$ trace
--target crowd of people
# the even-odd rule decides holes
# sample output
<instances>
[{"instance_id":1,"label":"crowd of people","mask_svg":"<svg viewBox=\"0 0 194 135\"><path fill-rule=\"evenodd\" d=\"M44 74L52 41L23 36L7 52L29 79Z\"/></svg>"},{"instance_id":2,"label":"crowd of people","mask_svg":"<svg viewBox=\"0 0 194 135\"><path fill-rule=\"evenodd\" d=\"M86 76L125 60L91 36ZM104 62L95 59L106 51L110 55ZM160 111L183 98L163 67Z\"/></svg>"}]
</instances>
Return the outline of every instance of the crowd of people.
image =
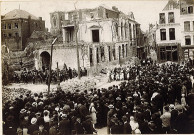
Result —
<instances>
[{"instance_id":1,"label":"crowd of people","mask_svg":"<svg viewBox=\"0 0 194 135\"><path fill-rule=\"evenodd\" d=\"M31 70L27 70L25 67L20 73L16 72L14 73L13 78L13 82L16 83L34 83L32 84L39 83L44 83L48 84L49 78L49 69L47 68L44 70L37 70L35 69ZM56 81L60 81L60 82L77 77L78 75L77 70L76 72L75 68L71 69L70 66L68 70L68 68L63 68L62 70L58 69L54 70L51 70L51 82L56 83L58 82ZM85 67L83 70L80 66L80 76L87 76L87 70Z\"/></svg>"},{"instance_id":2,"label":"crowd of people","mask_svg":"<svg viewBox=\"0 0 194 135\"><path fill-rule=\"evenodd\" d=\"M63 135L86 134L90 134L97 133L96 127L97 128L107 127L107 134L154 134L177 133L184 134L193 132L192 123L189 123L193 117L194 109L194 94L192 90L192 77L193 73L192 69L186 66L182 66L177 64L160 65L154 64L145 64L147 65L122 68L116 68L112 71L116 74L111 78L117 81L117 74L119 74L119 80L125 80L119 85L114 85L108 88L96 89L96 88L79 92L70 92L63 90L57 90L56 92L48 94L40 93L38 94L29 92L25 95L21 95L14 100L6 102L3 108L3 116L4 124L3 131L5 135L14 135L21 132L26 132L31 135Z\"/></svg>"}]
</instances>

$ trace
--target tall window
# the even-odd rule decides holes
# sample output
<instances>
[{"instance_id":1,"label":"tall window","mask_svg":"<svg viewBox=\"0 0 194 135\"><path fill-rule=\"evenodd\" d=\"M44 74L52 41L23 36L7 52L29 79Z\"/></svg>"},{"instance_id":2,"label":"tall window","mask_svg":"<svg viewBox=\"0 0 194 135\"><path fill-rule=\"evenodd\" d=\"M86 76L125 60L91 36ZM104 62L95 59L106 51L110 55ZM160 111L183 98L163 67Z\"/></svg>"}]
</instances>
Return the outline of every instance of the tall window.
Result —
<instances>
[{"instance_id":1,"label":"tall window","mask_svg":"<svg viewBox=\"0 0 194 135\"><path fill-rule=\"evenodd\" d=\"M188 21L184 22L184 31L190 31L190 23L191 22Z\"/></svg>"},{"instance_id":2,"label":"tall window","mask_svg":"<svg viewBox=\"0 0 194 135\"><path fill-rule=\"evenodd\" d=\"M99 42L99 30L92 30L92 36L93 42Z\"/></svg>"},{"instance_id":3,"label":"tall window","mask_svg":"<svg viewBox=\"0 0 194 135\"><path fill-rule=\"evenodd\" d=\"M93 66L93 55L92 48L90 48L90 66Z\"/></svg>"},{"instance_id":4,"label":"tall window","mask_svg":"<svg viewBox=\"0 0 194 135\"><path fill-rule=\"evenodd\" d=\"M130 41L132 39L131 28L131 24L129 22L129 33Z\"/></svg>"},{"instance_id":5,"label":"tall window","mask_svg":"<svg viewBox=\"0 0 194 135\"><path fill-rule=\"evenodd\" d=\"M3 37L6 38L7 36L6 32L5 34L4 32Z\"/></svg>"},{"instance_id":6,"label":"tall window","mask_svg":"<svg viewBox=\"0 0 194 135\"><path fill-rule=\"evenodd\" d=\"M15 23L15 28L18 29L18 23Z\"/></svg>"},{"instance_id":7,"label":"tall window","mask_svg":"<svg viewBox=\"0 0 194 135\"><path fill-rule=\"evenodd\" d=\"M194 30L194 20L193 22L193 32Z\"/></svg>"},{"instance_id":8,"label":"tall window","mask_svg":"<svg viewBox=\"0 0 194 135\"><path fill-rule=\"evenodd\" d=\"M125 38L127 38L127 23L125 23L124 28L125 34Z\"/></svg>"},{"instance_id":9,"label":"tall window","mask_svg":"<svg viewBox=\"0 0 194 135\"><path fill-rule=\"evenodd\" d=\"M116 22L115 25L116 34L118 37L118 24Z\"/></svg>"},{"instance_id":10,"label":"tall window","mask_svg":"<svg viewBox=\"0 0 194 135\"><path fill-rule=\"evenodd\" d=\"M111 60L111 50L109 45L108 47L109 59L110 62Z\"/></svg>"},{"instance_id":11,"label":"tall window","mask_svg":"<svg viewBox=\"0 0 194 135\"><path fill-rule=\"evenodd\" d=\"M99 63L99 49L97 47L96 54L97 63Z\"/></svg>"},{"instance_id":12,"label":"tall window","mask_svg":"<svg viewBox=\"0 0 194 135\"><path fill-rule=\"evenodd\" d=\"M8 27L8 29L11 29L11 24L9 22Z\"/></svg>"},{"instance_id":13,"label":"tall window","mask_svg":"<svg viewBox=\"0 0 194 135\"><path fill-rule=\"evenodd\" d=\"M161 60L165 60L166 58L165 52L165 48L161 47L163 48L160 48L160 58Z\"/></svg>"},{"instance_id":14,"label":"tall window","mask_svg":"<svg viewBox=\"0 0 194 135\"><path fill-rule=\"evenodd\" d=\"M133 26L133 38L136 38L136 33L135 29L136 29L134 24Z\"/></svg>"},{"instance_id":15,"label":"tall window","mask_svg":"<svg viewBox=\"0 0 194 135\"><path fill-rule=\"evenodd\" d=\"M190 13L188 14L193 13L193 6L189 6L188 9L188 13Z\"/></svg>"},{"instance_id":16,"label":"tall window","mask_svg":"<svg viewBox=\"0 0 194 135\"><path fill-rule=\"evenodd\" d=\"M121 21L121 36L123 39L123 23Z\"/></svg>"},{"instance_id":17,"label":"tall window","mask_svg":"<svg viewBox=\"0 0 194 135\"><path fill-rule=\"evenodd\" d=\"M56 20L57 22L56 17L53 17L53 23L55 28L57 24L55 23L57 23Z\"/></svg>"},{"instance_id":18,"label":"tall window","mask_svg":"<svg viewBox=\"0 0 194 135\"><path fill-rule=\"evenodd\" d=\"M124 44L122 44L122 53L124 59L125 53L124 48Z\"/></svg>"},{"instance_id":19,"label":"tall window","mask_svg":"<svg viewBox=\"0 0 194 135\"><path fill-rule=\"evenodd\" d=\"M166 29L162 29L160 30L161 40L166 40Z\"/></svg>"},{"instance_id":20,"label":"tall window","mask_svg":"<svg viewBox=\"0 0 194 135\"><path fill-rule=\"evenodd\" d=\"M10 33L8 35L10 39L12 36L12 34Z\"/></svg>"},{"instance_id":21,"label":"tall window","mask_svg":"<svg viewBox=\"0 0 194 135\"><path fill-rule=\"evenodd\" d=\"M168 22L170 23L174 23L174 12L169 12L168 15Z\"/></svg>"},{"instance_id":22,"label":"tall window","mask_svg":"<svg viewBox=\"0 0 194 135\"><path fill-rule=\"evenodd\" d=\"M169 39L171 40L175 40L175 28L170 28L169 31Z\"/></svg>"},{"instance_id":23,"label":"tall window","mask_svg":"<svg viewBox=\"0 0 194 135\"><path fill-rule=\"evenodd\" d=\"M115 48L113 48L112 51L113 56L113 60L116 60Z\"/></svg>"},{"instance_id":24,"label":"tall window","mask_svg":"<svg viewBox=\"0 0 194 135\"><path fill-rule=\"evenodd\" d=\"M185 36L185 45L191 45L191 36L187 35L189 36Z\"/></svg>"},{"instance_id":25,"label":"tall window","mask_svg":"<svg viewBox=\"0 0 194 135\"><path fill-rule=\"evenodd\" d=\"M160 18L159 20L160 24L165 24L165 13L161 13L159 14Z\"/></svg>"},{"instance_id":26,"label":"tall window","mask_svg":"<svg viewBox=\"0 0 194 135\"><path fill-rule=\"evenodd\" d=\"M108 13L106 13L106 18L109 18Z\"/></svg>"},{"instance_id":27,"label":"tall window","mask_svg":"<svg viewBox=\"0 0 194 135\"><path fill-rule=\"evenodd\" d=\"M2 29L6 29L6 24L3 23L2 25Z\"/></svg>"},{"instance_id":28,"label":"tall window","mask_svg":"<svg viewBox=\"0 0 194 135\"><path fill-rule=\"evenodd\" d=\"M126 58L128 55L128 46L127 48L128 44L126 44Z\"/></svg>"},{"instance_id":29,"label":"tall window","mask_svg":"<svg viewBox=\"0 0 194 135\"><path fill-rule=\"evenodd\" d=\"M103 63L105 61L104 48L105 47L100 47L101 55L101 59Z\"/></svg>"}]
</instances>

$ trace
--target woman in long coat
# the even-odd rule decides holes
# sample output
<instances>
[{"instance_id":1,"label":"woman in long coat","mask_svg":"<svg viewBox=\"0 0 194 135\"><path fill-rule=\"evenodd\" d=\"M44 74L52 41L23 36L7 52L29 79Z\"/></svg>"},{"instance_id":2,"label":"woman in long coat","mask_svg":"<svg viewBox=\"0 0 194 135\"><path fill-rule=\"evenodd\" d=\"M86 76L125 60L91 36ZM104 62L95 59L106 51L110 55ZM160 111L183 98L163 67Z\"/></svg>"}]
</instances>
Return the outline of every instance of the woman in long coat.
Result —
<instances>
[{"instance_id":1,"label":"woman in long coat","mask_svg":"<svg viewBox=\"0 0 194 135\"><path fill-rule=\"evenodd\" d=\"M95 128L95 124L97 123L96 110L94 106L94 103L91 103L89 109L90 115L92 119L92 123L94 128Z\"/></svg>"}]
</instances>

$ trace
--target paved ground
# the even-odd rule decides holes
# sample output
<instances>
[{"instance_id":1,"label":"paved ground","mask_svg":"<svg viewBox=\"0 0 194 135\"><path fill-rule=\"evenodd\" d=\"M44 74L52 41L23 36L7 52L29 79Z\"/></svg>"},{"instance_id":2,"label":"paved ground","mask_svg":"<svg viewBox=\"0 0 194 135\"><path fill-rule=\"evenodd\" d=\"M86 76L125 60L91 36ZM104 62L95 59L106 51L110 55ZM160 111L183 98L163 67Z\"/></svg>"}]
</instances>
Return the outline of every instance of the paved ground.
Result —
<instances>
[{"instance_id":1,"label":"paved ground","mask_svg":"<svg viewBox=\"0 0 194 135\"><path fill-rule=\"evenodd\" d=\"M105 128L97 129L95 129L99 132L96 134L102 135L106 135L107 133L107 127L103 127Z\"/></svg>"}]
</instances>

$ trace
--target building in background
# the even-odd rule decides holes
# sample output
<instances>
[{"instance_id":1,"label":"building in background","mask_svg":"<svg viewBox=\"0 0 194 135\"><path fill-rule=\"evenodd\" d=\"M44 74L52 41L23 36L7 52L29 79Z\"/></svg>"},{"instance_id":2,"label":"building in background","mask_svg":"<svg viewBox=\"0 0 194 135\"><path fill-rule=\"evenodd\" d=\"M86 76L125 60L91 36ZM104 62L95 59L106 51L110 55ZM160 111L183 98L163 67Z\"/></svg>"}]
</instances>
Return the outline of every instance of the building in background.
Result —
<instances>
[{"instance_id":1,"label":"building in background","mask_svg":"<svg viewBox=\"0 0 194 135\"><path fill-rule=\"evenodd\" d=\"M181 40L180 13L180 6L178 1L170 0L169 0L167 4L163 10L159 14L159 23L156 32L156 37L157 51L157 55L159 62L172 61L176 62L180 61L181 57Z\"/></svg>"},{"instance_id":2,"label":"building in background","mask_svg":"<svg viewBox=\"0 0 194 135\"><path fill-rule=\"evenodd\" d=\"M189 58L191 58L193 61L194 53L194 13L193 9L194 7L194 1L192 0L180 0L180 9L181 31L181 39L182 55L182 59L185 60Z\"/></svg>"},{"instance_id":3,"label":"building in background","mask_svg":"<svg viewBox=\"0 0 194 135\"><path fill-rule=\"evenodd\" d=\"M61 29L62 31L63 43L57 44L53 47L61 49L55 52L55 48L54 50L53 61L61 61L58 63L65 63L66 65L77 69L76 44L76 32L77 30L77 35L80 57L80 66L89 68L95 72L99 72L103 68L107 66L112 65L121 64L127 61L132 57L137 55L137 47L143 42L138 39L142 36L140 28L140 24L136 22L133 13L129 11L128 15L127 15L120 11L115 7L110 8L103 5L93 9L79 9L66 12L60 13L62 12L56 12L50 13L51 17L51 33L56 33L61 34ZM45 53L46 49L39 51L40 57L36 59L41 59L41 53ZM36 67L41 67L41 62L40 65ZM62 64L58 67L63 66Z\"/></svg>"},{"instance_id":4,"label":"building in background","mask_svg":"<svg viewBox=\"0 0 194 135\"><path fill-rule=\"evenodd\" d=\"M23 10L17 9L14 10L9 12L3 16L1 16L1 30L2 40L2 44L7 46L8 47L10 51L20 51L24 50L26 46L27 38L29 38L33 32L34 31L45 31L45 21L40 17L38 18L31 14Z\"/></svg>"}]
</instances>

